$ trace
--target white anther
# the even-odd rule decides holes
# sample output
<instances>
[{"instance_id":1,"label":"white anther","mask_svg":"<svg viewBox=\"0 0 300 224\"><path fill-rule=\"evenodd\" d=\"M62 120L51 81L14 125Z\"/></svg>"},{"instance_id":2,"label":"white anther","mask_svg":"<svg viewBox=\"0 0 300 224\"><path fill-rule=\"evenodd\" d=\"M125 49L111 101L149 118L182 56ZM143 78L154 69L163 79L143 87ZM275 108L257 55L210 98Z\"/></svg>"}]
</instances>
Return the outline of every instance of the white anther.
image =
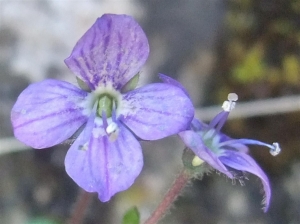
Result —
<instances>
[{"instance_id":1,"label":"white anther","mask_svg":"<svg viewBox=\"0 0 300 224\"><path fill-rule=\"evenodd\" d=\"M273 147L270 151L270 154L273 156L277 156L281 151L281 147L280 149L279 143L275 142L273 143Z\"/></svg>"},{"instance_id":2,"label":"white anther","mask_svg":"<svg viewBox=\"0 0 300 224\"><path fill-rule=\"evenodd\" d=\"M197 156L195 156L192 161L192 165L195 167L199 166L203 163L205 162L200 158Z\"/></svg>"},{"instance_id":3,"label":"white anther","mask_svg":"<svg viewBox=\"0 0 300 224\"><path fill-rule=\"evenodd\" d=\"M236 103L231 101L224 101L222 107L224 111L229 112L235 108Z\"/></svg>"},{"instance_id":4,"label":"white anther","mask_svg":"<svg viewBox=\"0 0 300 224\"><path fill-rule=\"evenodd\" d=\"M228 101L234 101L234 102L238 100L238 95L235 93L229 93L228 96Z\"/></svg>"},{"instance_id":5,"label":"white anther","mask_svg":"<svg viewBox=\"0 0 300 224\"><path fill-rule=\"evenodd\" d=\"M238 95L235 93L231 93L229 94L228 95L228 101L224 101L223 105L222 106L223 110L227 112L228 112L232 111L235 107L236 103L234 102L238 100Z\"/></svg>"},{"instance_id":6,"label":"white anther","mask_svg":"<svg viewBox=\"0 0 300 224\"><path fill-rule=\"evenodd\" d=\"M110 134L116 132L118 128L118 125L114 122L113 122L107 126L106 131L109 136Z\"/></svg>"}]
</instances>

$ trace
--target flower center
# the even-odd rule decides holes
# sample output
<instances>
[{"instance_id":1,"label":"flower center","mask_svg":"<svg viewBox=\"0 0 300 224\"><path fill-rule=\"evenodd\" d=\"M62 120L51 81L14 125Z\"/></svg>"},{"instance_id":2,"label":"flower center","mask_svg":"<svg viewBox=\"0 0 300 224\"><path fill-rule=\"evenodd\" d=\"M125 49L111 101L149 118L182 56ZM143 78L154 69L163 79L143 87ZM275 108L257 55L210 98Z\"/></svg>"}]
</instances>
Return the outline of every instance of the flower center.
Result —
<instances>
[{"instance_id":1,"label":"flower center","mask_svg":"<svg viewBox=\"0 0 300 224\"><path fill-rule=\"evenodd\" d=\"M210 149L210 150L216 154L218 154L222 151L221 150L219 146L220 141L220 137L216 132L214 129L211 129L207 131L200 132L200 134L202 137L204 143L206 147Z\"/></svg>"},{"instance_id":2,"label":"flower center","mask_svg":"<svg viewBox=\"0 0 300 224\"><path fill-rule=\"evenodd\" d=\"M91 92L91 104L96 107L97 125L100 126L94 129L95 135L106 135L110 141L114 141L118 138L119 128L120 122L119 124L118 118L120 115L122 104L122 96L121 92L117 90L111 85L107 85L103 86L99 86L95 91ZM104 128L104 133L103 131Z\"/></svg>"},{"instance_id":3,"label":"flower center","mask_svg":"<svg viewBox=\"0 0 300 224\"><path fill-rule=\"evenodd\" d=\"M92 105L96 104L97 108L97 116L103 119L103 113L105 113L106 119L110 118L115 114L117 118L120 113L120 110L119 112L122 102L122 94L111 85L108 85L104 86L99 86L96 90L92 92Z\"/></svg>"}]
</instances>

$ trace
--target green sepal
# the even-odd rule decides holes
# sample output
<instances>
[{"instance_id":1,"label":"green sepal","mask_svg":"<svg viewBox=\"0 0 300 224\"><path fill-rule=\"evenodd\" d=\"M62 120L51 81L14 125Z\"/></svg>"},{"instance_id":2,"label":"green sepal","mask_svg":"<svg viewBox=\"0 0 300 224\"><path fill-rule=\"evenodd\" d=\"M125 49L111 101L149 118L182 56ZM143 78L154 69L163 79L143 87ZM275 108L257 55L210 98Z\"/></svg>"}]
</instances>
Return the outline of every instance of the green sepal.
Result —
<instances>
[{"instance_id":1,"label":"green sepal","mask_svg":"<svg viewBox=\"0 0 300 224\"><path fill-rule=\"evenodd\" d=\"M121 92L121 93L125 93L132 90L136 88L139 80L139 73L138 73L132 78L122 87Z\"/></svg>"},{"instance_id":2,"label":"green sepal","mask_svg":"<svg viewBox=\"0 0 300 224\"><path fill-rule=\"evenodd\" d=\"M131 208L125 213L125 214L122 221L122 224L139 224L140 222L140 214L136 206L135 206Z\"/></svg>"},{"instance_id":3,"label":"green sepal","mask_svg":"<svg viewBox=\"0 0 300 224\"><path fill-rule=\"evenodd\" d=\"M102 117L102 112L104 111L105 113L107 118L111 117L112 115L113 99L109 96L105 94L99 97L99 98L97 111L99 116Z\"/></svg>"},{"instance_id":4,"label":"green sepal","mask_svg":"<svg viewBox=\"0 0 300 224\"><path fill-rule=\"evenodd\" d=\"M85 91L87 92L91 92L91 90L85 82L77 77L76 78L77 82L80 88Z\"/></svg>"},{"instance_id":5,"label":"green sepal","mask_svg":"<svg viewBox=\"0 0 300 224\"><path fill-rule=\"evenodd\" d=\"M196 156L192 150L187 147L186 147L183 152L182 159L184 167L187 172L189 172L189 174L195 178L201 178L205 172L206 172L209 170L204 161L202 164L198 165L197 166L193 165L193 161L195 157Z\"/></svg>"}]
</instances>

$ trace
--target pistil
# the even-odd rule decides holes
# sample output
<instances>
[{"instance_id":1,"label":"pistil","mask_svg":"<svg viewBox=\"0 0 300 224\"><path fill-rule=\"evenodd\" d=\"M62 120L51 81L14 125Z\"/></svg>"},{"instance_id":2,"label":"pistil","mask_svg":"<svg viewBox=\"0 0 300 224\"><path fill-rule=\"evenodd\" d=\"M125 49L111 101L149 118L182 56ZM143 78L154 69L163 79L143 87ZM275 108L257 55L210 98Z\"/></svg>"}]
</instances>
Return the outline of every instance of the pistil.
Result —
<instances>
[{"instance_id":1,"label":"pistil","mask_svg":"<svg viewBox=\"0 0 300 224\"><path fill-rule=\"evenodd\" d=\"M112 112L113 100L114 102L113 98L109 95L107 94L103 94L99 96L98 103L98 109L97 107L98 114L101 118L102 116L103 110L108 118L112 116Z\"/></svg>"}]
</instances>

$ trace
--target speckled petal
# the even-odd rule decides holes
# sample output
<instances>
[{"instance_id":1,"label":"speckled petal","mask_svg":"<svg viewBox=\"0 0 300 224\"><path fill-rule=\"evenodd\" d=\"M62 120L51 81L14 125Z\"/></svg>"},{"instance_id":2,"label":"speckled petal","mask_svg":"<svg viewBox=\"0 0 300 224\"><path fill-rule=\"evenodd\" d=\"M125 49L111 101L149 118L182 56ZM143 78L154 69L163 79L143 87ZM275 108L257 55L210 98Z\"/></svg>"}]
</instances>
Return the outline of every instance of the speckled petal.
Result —
<instances>
[{"instance_id":1,"label":"speckled petal","mask_svg":"<svg viewBox=\"0 0 300 224\"><path fill-rule=\"evenodd\" d=\"M179 134L179 135L187 147L189 147L197 156L210 165L215 169L223 173L229 177L229 178L233 178L233 176L222 163L215 154L208 149L203 142L200 135L193 131L185 131L180 133Z\"/></svg>"},{"instance_id":2,"label":"speckled petal","mask_svg":"<svg viewBox=\"0 0 300 224\"><path fill-rule=\"evenodd\" d=\"M112 83L114 88L119 89L140 71L141 66L145 63L149 53L149 47L147 39L142 29L131 16L121 15L106 14L96 20L93 25L83 36L77 43L70 56L65 61L66 65L93 90L97 88L100 84L104 84Z\"/></svg>"},{"instance_id":3,"label":"speckled petal","mask_svg":"<svg viewBox=\"0 0 300 224\"><path fill-rule=\"evenodd\" d=\"M261 179L263 186L265 194L265 197L263 201L264 207L264 211L265 213L268 209L270 203L271 195L271 191L269 182L268 178L262 170L252 158L248 155L247 154L234 151L230 151L228 150L220 157L219 158L224 164L237 170L244 171L251 173L257 176Z\"/></svg>"},{"instance_id":4,"label":"speckled petal","mask_svg":"<svg viewBox=\"0 0 300 224\"><path fill-rule=\"evenodd\" d=\"M194 109L190 100L181 89L169 84L161 83L154 84L150 84L125 94L123 99L121 111L122 116L122 120L136 135L145 140L153 140L160 139L187 129L194 115Z\"/></svg>"},{"instance_id":5,"label":"speckled petal","mask_svg":"<svg viewBox=\"0 0 300 224\"><path fill-rule=\"evenodd\" d=\"M139 143L129 131L124 126L119 126L119 133L118 138L114 141L110 141L104 133L103 128L95 123L94 122L94 116L89 121L85 129L71 147L66 155L65 162L66 170L69 175L80 187L89 192L97 192L100 200L104 202L108 201L116 193L128 189L133 183L136 178L140 173L143 165L142 151Z\"/></svg>"},{"instance_id":6,"label":"speckled petal","mask_svg":"<svg viewBox=\"0 0 300 224\"><path fill-rule=\"evenodd\" d=\"M11 111L11 119L15 137L26 144L34 148L46 148L58 144L72 136L79 127L87 121L88 110L85 108L87 93L67 82L49 79L44 81L32 84L29 86L21 93Z\"/></svg>"}]
</instances>

